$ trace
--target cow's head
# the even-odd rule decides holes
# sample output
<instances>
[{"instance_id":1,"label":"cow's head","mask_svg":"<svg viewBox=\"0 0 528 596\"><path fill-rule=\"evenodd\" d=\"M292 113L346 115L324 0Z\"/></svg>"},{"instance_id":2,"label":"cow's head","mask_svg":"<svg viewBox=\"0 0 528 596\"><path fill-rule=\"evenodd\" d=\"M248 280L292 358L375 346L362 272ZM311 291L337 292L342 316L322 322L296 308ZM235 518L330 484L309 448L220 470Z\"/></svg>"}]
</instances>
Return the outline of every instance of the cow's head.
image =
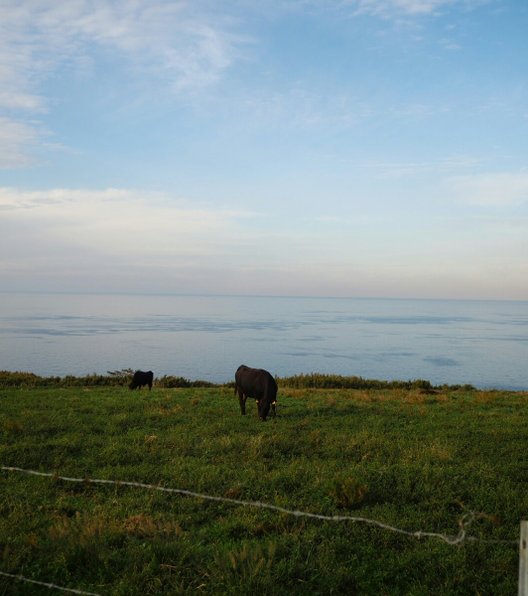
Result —
<instances>
[{"instance_id":1,"label":"cow's head","mask_svg":"<svg viewBox=\"0 0 528 596\"><path fill-rule=\"evenodd\" d=\"M271 407L273 417L274 415L275 417L276 399L272 400L264 398L258 401L257 400L259 418L265 422Z\"/></svg>"}]
</instances>

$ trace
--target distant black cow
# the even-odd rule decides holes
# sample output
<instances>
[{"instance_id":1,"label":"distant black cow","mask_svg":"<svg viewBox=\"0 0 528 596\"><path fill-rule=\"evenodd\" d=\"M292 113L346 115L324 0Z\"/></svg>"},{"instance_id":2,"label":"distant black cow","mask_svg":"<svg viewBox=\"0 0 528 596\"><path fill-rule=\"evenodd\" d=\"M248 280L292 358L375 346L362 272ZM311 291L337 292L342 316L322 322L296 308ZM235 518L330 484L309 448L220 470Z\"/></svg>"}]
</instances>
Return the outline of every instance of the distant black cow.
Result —
<instances>
[{"instance_id":1,"label":"distant black cow","mask_svg":"<svg viewBox=\"0 0 528 596\"><path fill-rule=\"evenodd\" d=\"M277 385L275 379L267 370L251 368L242 364L237 370L235 374L235 394L238 394L242 416L245 415L245 402L248 397L256 399L259 418L263 421L265 421L271 406L272 416L276 415L275 409L277 397Z\"/></svg>"},{"instance_id":2,"label":"distant black cow","mask_svg":"<svg viewBox=\"0 0 528 596\"><path fill-rule=\"evenodd\" d=\"M130 390L133 390L137 388L140 388L145 385L148 385L150 391L152 387L153 381L153 372L151 371L144 372L144 371L137 370L134 374L131 382L129 386Z\"/></svg>"}]
</instances>

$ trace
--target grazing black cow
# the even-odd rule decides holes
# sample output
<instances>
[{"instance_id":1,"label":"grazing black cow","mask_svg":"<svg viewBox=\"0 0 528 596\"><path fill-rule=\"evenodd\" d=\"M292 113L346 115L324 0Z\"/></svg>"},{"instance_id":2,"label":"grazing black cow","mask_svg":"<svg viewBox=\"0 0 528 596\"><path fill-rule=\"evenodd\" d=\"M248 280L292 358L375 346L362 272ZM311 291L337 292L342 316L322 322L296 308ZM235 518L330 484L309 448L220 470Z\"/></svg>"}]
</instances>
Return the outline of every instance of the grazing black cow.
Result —
<instances>
[{"instance_id":1,"label":"grazing black cow","mask_svg":"<svg viewBox=\"0 0 528 596\"><path fill-rule=\"evenodd\" d=\"M153 381L153 372L151 371L144 372L144 371L137 370L134 374L131 382L129 386L130 390L133 390L137 388L140 388L145 385L148 385L150 391L152 387Z\"/></svg>"},{"instance_id":2,"label":"grazing black cow","mask_svg":"<svg viewBox=\"0 0 528 596\"><path fill-rule=\"evenodd\" d=\"M265 421L271 406L272 416L276 416L277 385L275 379L267 370L251 368L242 364L237 370L235 374L235 394L238 394L242 416L245 415L245 404L247 397L254 398L257 404L259 418L263 421Z\"/></svg>"}]
</instances>

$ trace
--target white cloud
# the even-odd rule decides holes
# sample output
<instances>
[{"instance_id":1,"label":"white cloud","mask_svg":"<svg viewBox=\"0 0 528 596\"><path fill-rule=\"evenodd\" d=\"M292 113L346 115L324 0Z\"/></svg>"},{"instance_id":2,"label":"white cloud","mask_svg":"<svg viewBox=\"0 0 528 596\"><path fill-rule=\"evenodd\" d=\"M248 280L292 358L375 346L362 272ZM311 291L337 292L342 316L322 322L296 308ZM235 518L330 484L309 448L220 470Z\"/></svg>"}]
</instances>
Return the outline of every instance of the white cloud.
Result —
<instances>
[{"instance_id":1,"label":"white cloud","mask_svg":"<svg viewBox=\"0 0 528 596\"><path fill-rule=\"evenodd\" d=\"M526 218L453 217L422 222L422 228L414 228L406 213L401 221L380 213L377 218L321 217L311 225L301 222L283 222L280 217L194 203L165 194L120 188L110 188L99 190L62 188L34 191L0 187L0 267L5 288L107 291L191 291L278 294L382 295L465 296L525 296L525 276ZM508 291L498 271L508 264L510 275Z\"/></svg>"},{"instance_id":2,"label":"white cloud","mask_svg":"<svg viewBox=\"0 0 528 596\"><path fill-rule=\"evenodd\" d=\"M95 4L77 0L65 2L49 2L42 0L24 0L6 4L2 9L0 53L0 78L5 88L31 89L33 77L42 78L63 62L73 63L91 53L93 44L117 52L132 63L153 68L160 77L167 78L180 87L200 85L216 78L233 60L240 39L231 34L226 20L214 13L200 12L192 2L159 0L149 2L100 0Z\"/></svg>"},{"instance_id":3,"label":"white cloud","mask_svg":"<svg viewBox=\"0 0 528 596\"><path fill-rule=\"evenodd\" d=\"M0 267L3 272L3 283L8 287L136 291L147 288L192 291L229 291L229 286L245 292L254 290L246 280L258 278L258 269L267 268L270 272L282 268L285 253L291 266L292 252L299 253L304 241L289 233L271 232L262 229L258 220L265 218L265 214L233 209L193 204L186 200L172 198L166 194L114 188L99 190L77 189L54 189L42 191L28 191L0 187ZM213 278L217 280L214 288L209 284Z\"/></svg>"},{"instance_id":4,"label":"white cloud","mask_svg":"<svg viewBox=\"0 0 528 596\"><path fill-rule=\"evenodd\" d=\"M236 53L236 45L241 41L228 31L228 26L224 18L214 14L200 13L193 3L184 1L174 2L158 2L141 3L126 1L116 3L100 2L93 12L84 11L76 27L78 33L87 41L118 50L138 67L152 69L163 79L167 79L175 90L192 89L215 81L231 63Z\"/></svg>"},{"instance_id":5,"label":"white cloud","mask_svg":"<svg viewBox=\"0 0 528 596\"><path fill-rule=\"evenodd\" d=\"M205 206L196 207L183 200L173 200L163 193L150 193L112 188L101 190L71 189L55 189L44 191L25 191L0 187L0 210L3 222L3 235L17 236L16 243L6 245L7 256L18 247L25 245L24 251L38 258L45 257L46 253L55 253L58 246L62 247L72 255L92 253L100 258L123 258L131 263L138 259L145 261L177 260L187 256L211 255L222 244L228 252L235 237L234 226L239 220L255 217L252 213Z\"/></svg>"},{"instance_id":6,"label":"white cloud","mask_svg":"<svg viewBox=\"0 0 528 596\"><path fill-rule=\"evenodd\" d=\"M42 95L42 83L62 68L84 70L99 50L98 60L106 53L111 60L119 59L127 66L130 75L150 86L161 86L165 92L184 93L216 82L237 57L237 49L242 40L230 32L231 25L228 20L203 3L201 12L194 2L183 0L153 0L148 2L99 0L95 3L78 0L51 2L47 0L0 0L0 105L10 128L0 136L0 167L12 167L31 162L27 149L42 142L43 138L28 120L28 116L45 112L51 100Z\"/></svg>"}]
</instances>

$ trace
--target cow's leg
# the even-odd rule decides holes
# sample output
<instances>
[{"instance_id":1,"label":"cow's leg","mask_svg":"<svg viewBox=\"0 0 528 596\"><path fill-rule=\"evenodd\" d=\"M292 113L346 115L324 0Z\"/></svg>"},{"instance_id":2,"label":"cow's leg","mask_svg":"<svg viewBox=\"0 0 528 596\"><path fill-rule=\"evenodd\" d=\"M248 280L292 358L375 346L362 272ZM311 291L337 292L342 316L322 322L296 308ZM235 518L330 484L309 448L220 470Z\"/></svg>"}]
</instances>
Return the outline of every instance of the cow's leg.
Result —
<instances>
[{"instance_id":1,"label":"cow's leg","mask_svg":"<svg viewBox=\"0 0 528 596\"><path fill-rule=\"evenodd\" d=\"M274 418L276 415L276 401L274 401L271 403L271 407L272 415Z\"/></svg>"},{"instance_id":2,"label":"cow's leg","mask_svg":"<svg viewBox=\"0 0 528 596\"><path fill-rule=\"evenodd\" d=\"M240 407L242 416L243 414L244 416L246 412L245 409L245 405L247 397L240 388L238 391Z\"/></svg>"}]
</instances>

